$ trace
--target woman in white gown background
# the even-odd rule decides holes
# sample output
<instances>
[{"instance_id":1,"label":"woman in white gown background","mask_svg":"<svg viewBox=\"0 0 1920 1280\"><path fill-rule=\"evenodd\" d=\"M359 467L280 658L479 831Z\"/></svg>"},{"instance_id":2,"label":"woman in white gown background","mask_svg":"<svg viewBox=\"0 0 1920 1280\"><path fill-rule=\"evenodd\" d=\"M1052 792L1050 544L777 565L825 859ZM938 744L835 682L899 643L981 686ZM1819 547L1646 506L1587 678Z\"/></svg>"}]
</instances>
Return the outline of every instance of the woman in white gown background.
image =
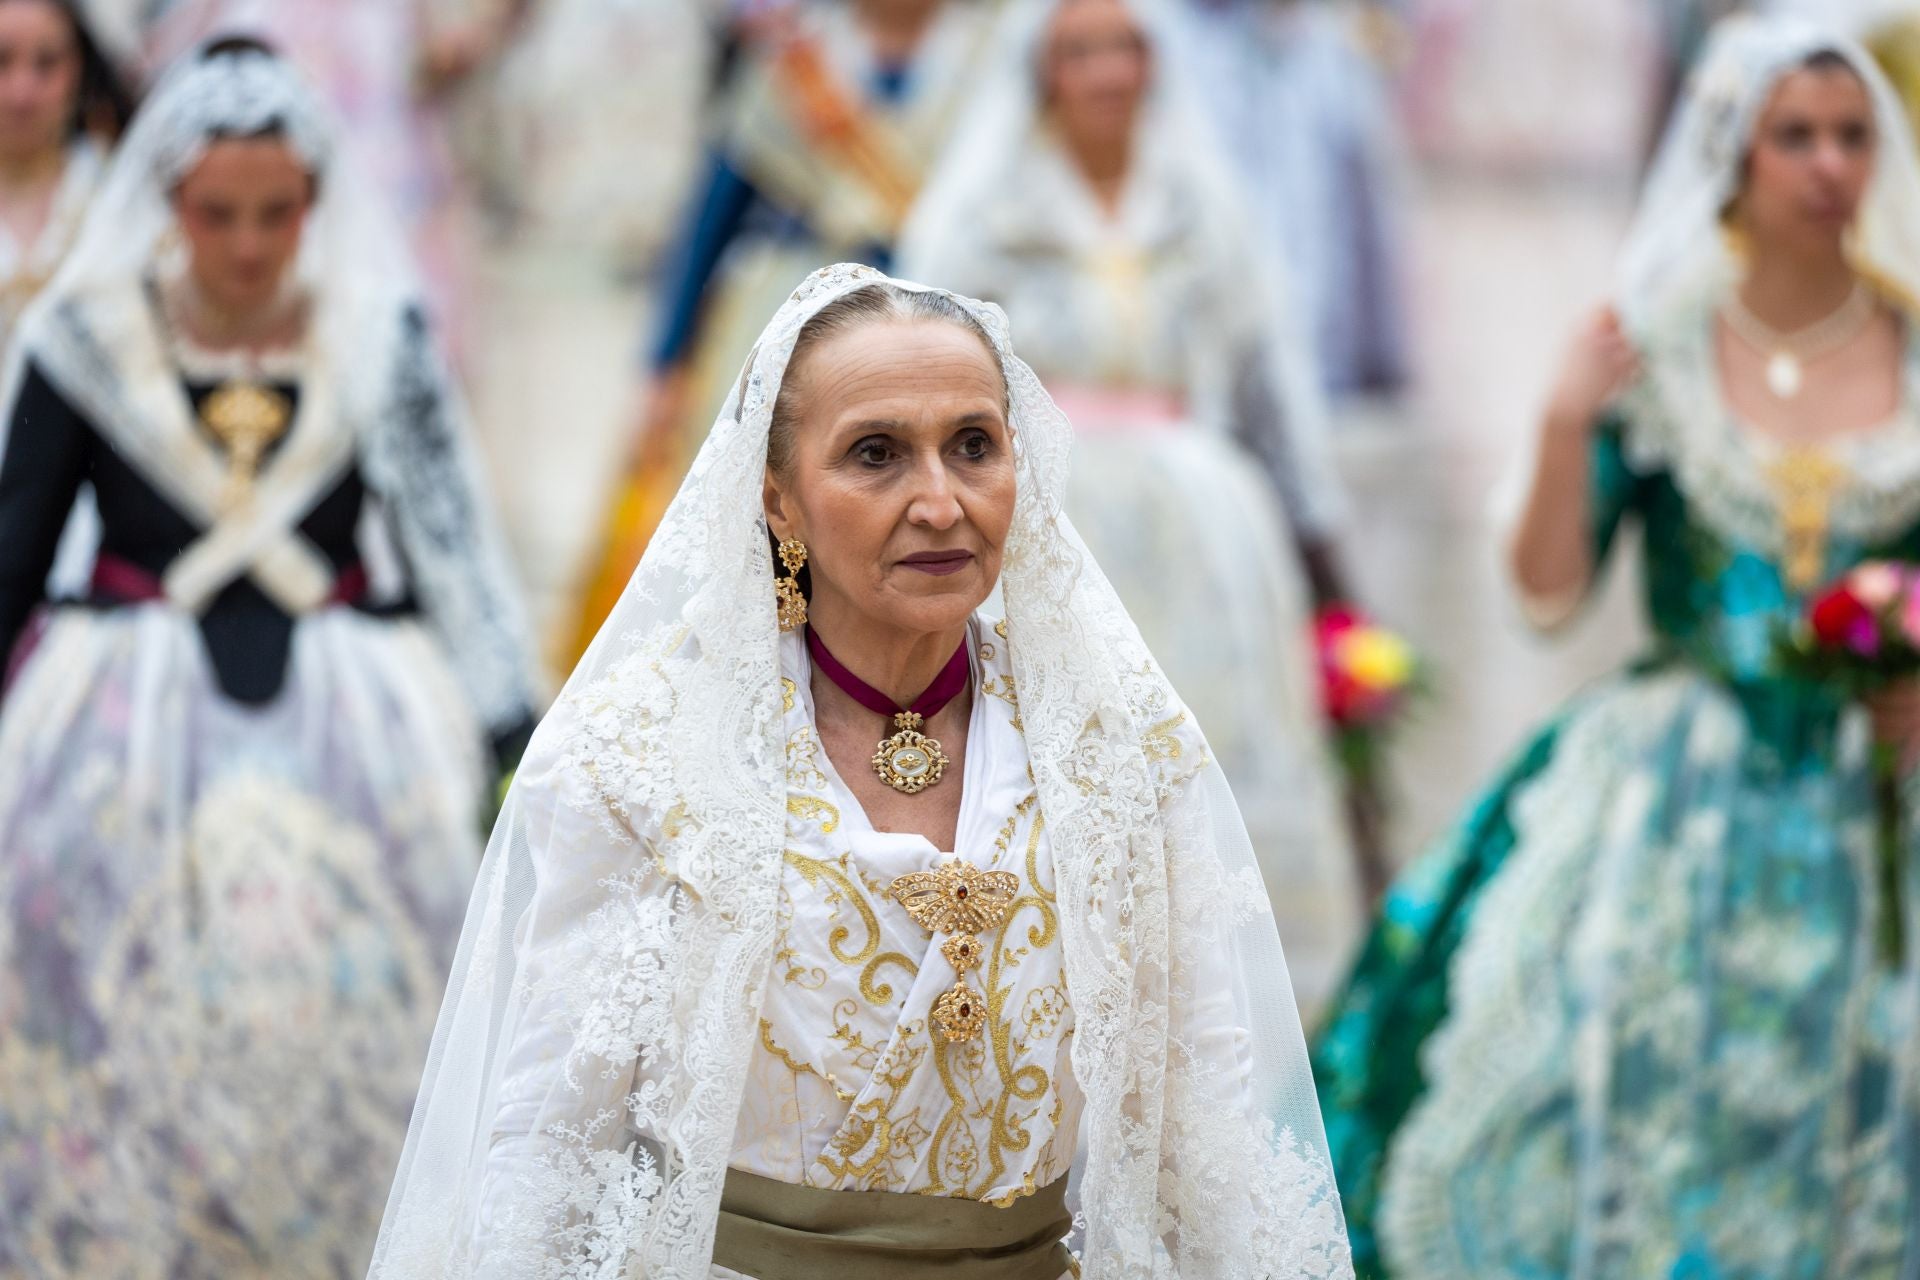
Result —
<instances>
[{"instance_id":1,"label":"woman in white gown background","mask_svg":"<svg viewBox=\"0 0 1920 1280\"><path fill-rule=\"evenodd\" d=\"M192 57L161 84L128 134L75 250L24 321L4 379L9 418L0 481L0 647L15 651L0 727L0 1273L63 1276L334 1280L364 1268L471 880L489 777L512 761L530 728L528 656L463 429L394 226L357 172L334 121L287 64L245 43ZM87 599L46 601L43 583L75 491L93 484L102 524Z\"/></svg>"},{"instance_id":2,"label":"woman in white gown background","mask_svg":"<svg viewBox=\"0 0 1920 1280\"><path fill-rule=\"evenodd\" d=\"M980 95L910 220L900 256L904 273L1000 303L1017 329L1023 354L1074 424L1077 440L1066 506L1156 656L1197 717L1233 785L1283 925L1303 1006L1311 1010L1335 981L1359 926L1353 857L1331 774L1313 673L1312 602L1341 594L1332 551L1343 509L1326 442L1326 410L1307 347L1284 300L1279 266L1262 255L1205 123L1191 111L1152 10L1117 0L1032 0L1007 15L996 60L1004 73Z\"/></svg>"}]
</instances>

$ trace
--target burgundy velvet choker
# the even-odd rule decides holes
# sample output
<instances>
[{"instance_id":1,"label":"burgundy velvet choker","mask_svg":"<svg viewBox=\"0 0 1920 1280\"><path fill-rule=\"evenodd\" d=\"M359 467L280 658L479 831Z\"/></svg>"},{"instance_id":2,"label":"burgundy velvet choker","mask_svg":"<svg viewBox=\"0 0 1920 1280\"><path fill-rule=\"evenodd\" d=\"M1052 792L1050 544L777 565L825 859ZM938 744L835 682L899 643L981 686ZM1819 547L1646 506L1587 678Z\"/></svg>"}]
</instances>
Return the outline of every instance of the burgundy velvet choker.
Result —
<instances>
[{"instance_id":1,"label":"burgundy velvet choker","mask_svg":"<svg viewBox=\"0 0 1920 1280\"><path fill-rule=\"evenodd\" d=\"M950 704L968 685L971 672L967 644L964 639L933 683L907 708L900 708L894 700L865 682L834 657L814 628L806 629L807 644L815 666L840 690L870 711L891 718L897 732L880 743L871 763L879 779L902 794L915 795L940 781L949 763L939 742L919 732L926 722Z\"/></svg>"}]
</instances>

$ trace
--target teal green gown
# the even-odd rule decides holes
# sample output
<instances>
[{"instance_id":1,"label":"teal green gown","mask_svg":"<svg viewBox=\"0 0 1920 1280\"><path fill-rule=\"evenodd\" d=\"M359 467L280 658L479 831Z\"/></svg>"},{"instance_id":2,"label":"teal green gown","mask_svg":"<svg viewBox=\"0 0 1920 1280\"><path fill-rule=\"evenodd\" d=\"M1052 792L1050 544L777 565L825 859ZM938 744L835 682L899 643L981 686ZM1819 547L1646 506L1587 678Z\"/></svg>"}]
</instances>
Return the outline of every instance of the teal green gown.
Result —
<instances>
[{"instance_id":1,"label":"teal green gown","mask_svg":"<svg viewBox=\"0 0 1920 1280\"><path fill-rule=\"evenodd\" d=\"M1914 967L1891 965L1874 942L1881 900L1870 733L1861 710L1778 673L1774 637L1804 602L1786 583L1758 457L1769 448L1722 423L1697 436L1645 428L1656 411L1628 405L1595 429L1593 471L1596 563L1626 518L1643 524L1645 603L1657 640L1645 658L1575 698L1523 748L1458 825L1395 885L1314 1050L1316 1077L1361 1276L1411 1280L1912 1280L1920 1272L1920 1172ZM1920 425L1907 414L1839 458L1866 481L1837 496L1822 581L1871 556L1920 561Z\"/></svg>"}]
</instances>

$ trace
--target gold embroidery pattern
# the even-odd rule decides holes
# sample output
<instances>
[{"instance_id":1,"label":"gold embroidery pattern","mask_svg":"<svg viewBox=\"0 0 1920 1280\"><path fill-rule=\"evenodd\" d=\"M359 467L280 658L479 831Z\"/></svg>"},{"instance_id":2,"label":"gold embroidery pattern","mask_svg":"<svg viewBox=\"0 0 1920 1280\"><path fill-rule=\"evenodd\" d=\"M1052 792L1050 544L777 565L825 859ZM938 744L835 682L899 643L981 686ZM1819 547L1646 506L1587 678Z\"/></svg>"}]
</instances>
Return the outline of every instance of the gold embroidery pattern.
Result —
<instances>
[{"instance_id":1,"label":"gold embroidery pattern","mask_svg":"<svg viewBox=\"0 0 1920 1280\"><path fill-rule=\"evenodd\" d=\"M803 821L819 821L819 828L823 834L830 834L838 829L840 818L839 811L829 802L811 796L791 795L787 802L787 813Z\"/></svg>"},{"instance_id":2,"label":"gold embroidery pattern","mask_svg":"<svg viewBox=\"0 0 1920 1280\"><path fill-rule=\"evenodd\" d=\"M808 884L818 886L823 880L829 887L824 901L834 909L835 924L828 938L828 947L834 958L847 965L863 965L877 953L881 936L879 922L864 897L839 867L788 850L784 860L797 871ZM859 950L851 953L843 949L853 931L840 921L839 906L849 904L858 916L865 932L865 941Z\"/></svg>"},{"instance_id":3,"label":"gold embroidery pattern","mask_svg":"<svg viewBox=\"0 0 1920 1280\"><path fill-rule=\"evenodd\" d=\"M788 992L761 1027L757 1066L766 1103L741 1122L770 1168L797 1160L794 1176L805 1185L970 1198L1004 1206L1065 1174L1076 1141L1068 1113L1076 1096L1064 1074L1073 1014L1057 963L1036 956L1058 938L1058 919L1036 796L1030 791L998 830L992 867L1005 867L1004 903L990 927L972 932L939 930L927 946L903 945L888 875L875 874L838 841L846 817L836 806L812 727L791 720L787 744L791 842L772 992ZM902 1013L925 953L937 949L950 967L981 989L971 1015L981 1024L970 1040L951 1040L920 993L912 1019ZM1017 689L1000 662L978 689L1018 717ZM840 1118L831 1136L814 1127L822 1107ZM981 661L1003 660L1006 647L982 640ZM783 705L796 710L799 690L782 680ZM798 935L801 903L812 922Z\"/></svg>"}]
</instances>

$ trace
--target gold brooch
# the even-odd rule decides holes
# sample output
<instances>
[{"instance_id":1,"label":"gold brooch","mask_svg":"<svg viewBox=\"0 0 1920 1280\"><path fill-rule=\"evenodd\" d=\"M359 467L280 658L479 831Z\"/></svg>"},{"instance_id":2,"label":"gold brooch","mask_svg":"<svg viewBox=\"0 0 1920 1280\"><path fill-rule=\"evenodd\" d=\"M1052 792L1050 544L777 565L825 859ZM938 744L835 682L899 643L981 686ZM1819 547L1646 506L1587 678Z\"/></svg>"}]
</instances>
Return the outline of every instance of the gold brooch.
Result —
<instances>
[{"instance_id":1,"label":"gold brooch","mask_svg":"<svg viewBox=\"0 0 1920 1280\"><path fill-rule=\"evenodd\" d=\"M1011 872L980 870L956 859L946 862L934 872L912 873L896 878L889 891L926 930L950 935L940 949L958 975L954 987L933 1003L932 1016L949 1042L965 1042L979 1038L987 1017L986 1002L966 981L967 973L981 965L984 950L977 935L1000 927L1011 913L1020 879Z\"/></svg>"},{"instance_id":2,"label":"gold brooch","mask_svg":"<svg viewBox=\"0 0 1920 1280\"><path fill-rule=\"evenodd\" d=\"M254 382L241 380L225 383L208 396L201 410L202 420L228 452L229 472L222 500L223 509L230 510L246 503L266 450L284 434L293 416L288 398L272 388Z\"/></svg>"}]
</instances>

